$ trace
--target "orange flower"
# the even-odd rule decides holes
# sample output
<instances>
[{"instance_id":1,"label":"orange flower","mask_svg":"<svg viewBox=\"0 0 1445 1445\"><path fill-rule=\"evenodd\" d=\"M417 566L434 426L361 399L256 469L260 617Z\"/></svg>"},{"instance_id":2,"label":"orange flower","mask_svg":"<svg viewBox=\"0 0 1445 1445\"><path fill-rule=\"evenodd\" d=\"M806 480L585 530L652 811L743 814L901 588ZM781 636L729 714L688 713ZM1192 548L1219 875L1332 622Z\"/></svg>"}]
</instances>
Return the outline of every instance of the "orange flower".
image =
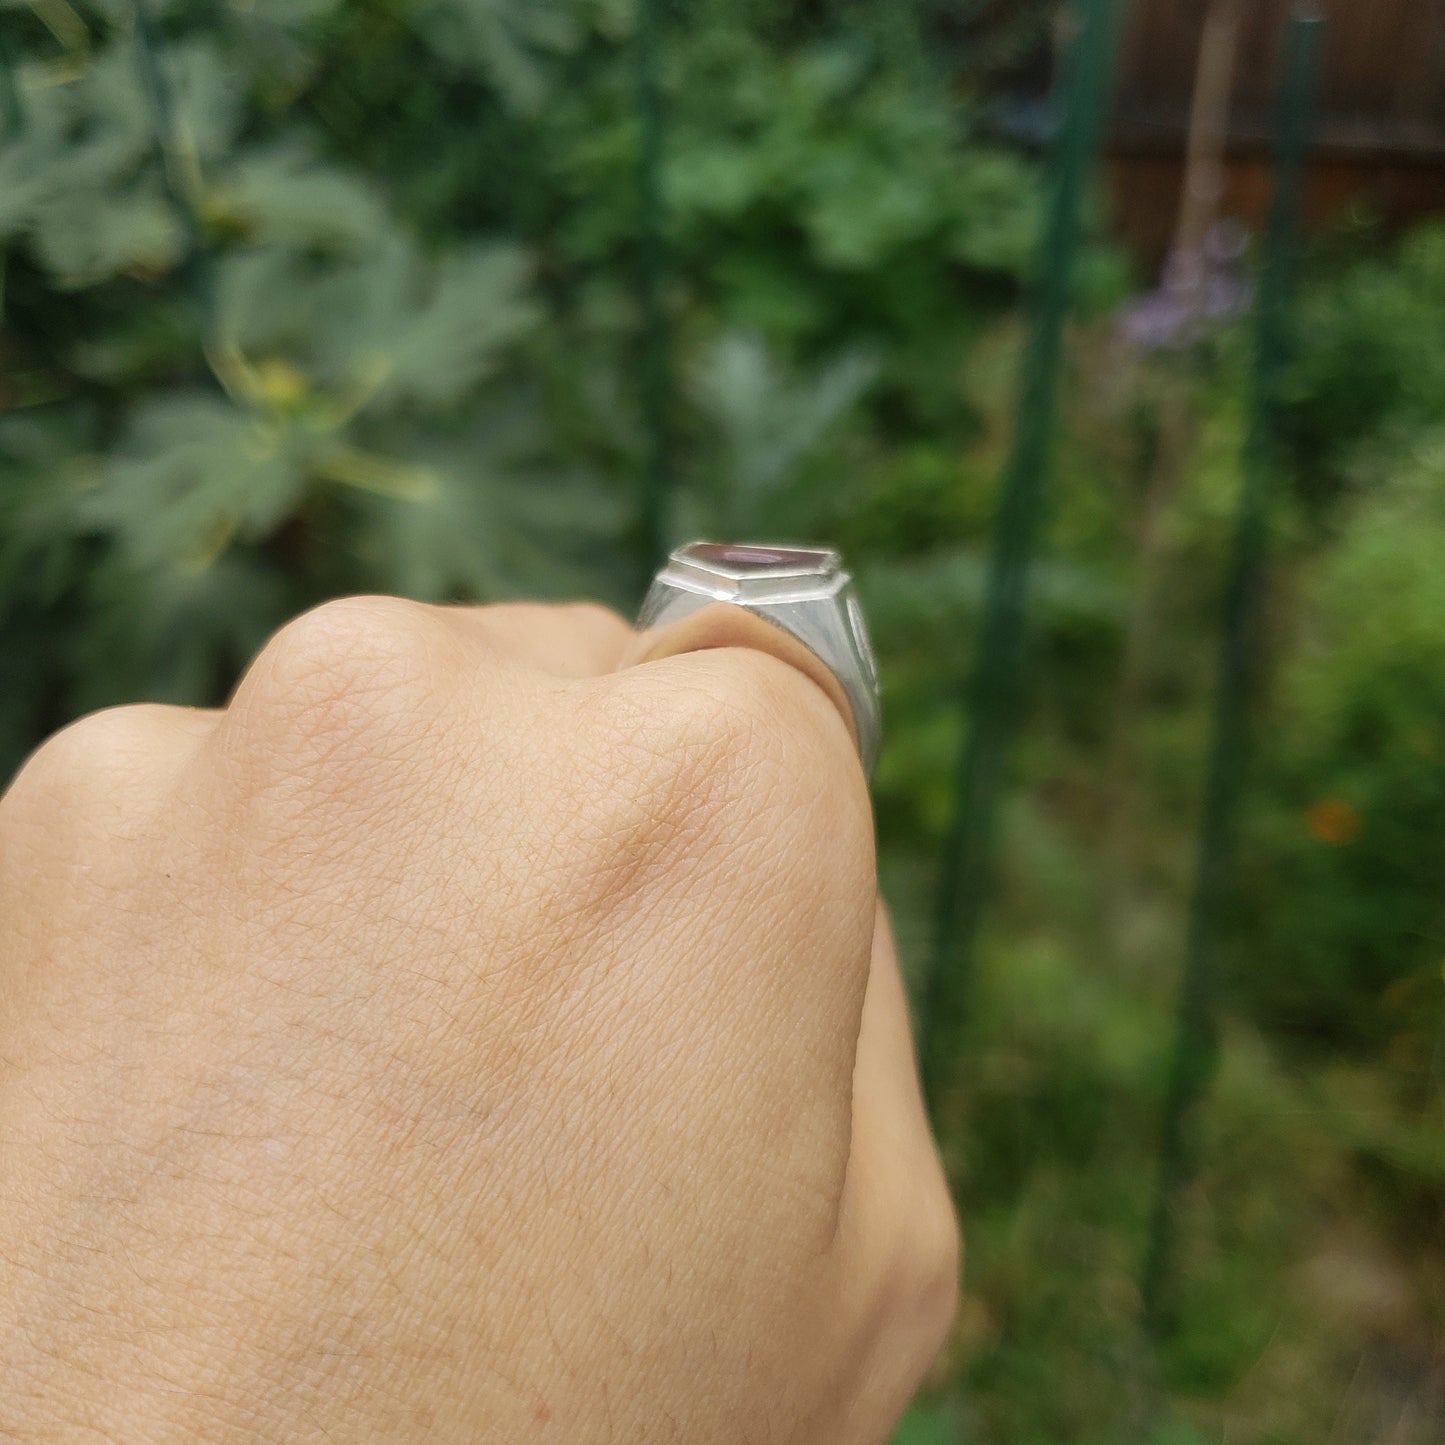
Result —
<instances>
[{"instance_id":1,"label":"orange flower","mask_svg":"<svg viewBox=\"0 0 1445 1445\"><path fill-rule=\"evenodd\" d=\"M1333 847L1345 847L1356 841L1363 829L1363 819L1356 809L1346 801L1336 798L1326 798L1313 805L1307 813L1307 824L1310 832L1319 841Z\"/></svg>"}]
</instances>

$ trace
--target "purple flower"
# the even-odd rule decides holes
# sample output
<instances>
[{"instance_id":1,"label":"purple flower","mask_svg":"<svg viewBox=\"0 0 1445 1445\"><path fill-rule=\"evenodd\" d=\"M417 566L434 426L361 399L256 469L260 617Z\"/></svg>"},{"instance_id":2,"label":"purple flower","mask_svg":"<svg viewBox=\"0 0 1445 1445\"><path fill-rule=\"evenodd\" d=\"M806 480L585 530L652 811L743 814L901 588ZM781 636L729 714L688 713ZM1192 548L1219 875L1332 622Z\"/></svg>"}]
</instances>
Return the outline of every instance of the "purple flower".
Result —
<instances>
[{"instance_id":1,"label":"purple flower","mask_svg":"<svg viewBox=\"0 0 1445 1445\"><path fill-rule=\"evenodd\" d=\"M1158 287L1124 304L1117 319L1120 334L1134 348L1144 352L1185 348L1197 342L1214 329L1247 313L1253 302L1254 287L1243 271L1248 248L1248 232L1238 222L1217 222L1206 235L1203 246L1195 252L1174 251L1167 257Z\"/></svg>"}]
</instances>

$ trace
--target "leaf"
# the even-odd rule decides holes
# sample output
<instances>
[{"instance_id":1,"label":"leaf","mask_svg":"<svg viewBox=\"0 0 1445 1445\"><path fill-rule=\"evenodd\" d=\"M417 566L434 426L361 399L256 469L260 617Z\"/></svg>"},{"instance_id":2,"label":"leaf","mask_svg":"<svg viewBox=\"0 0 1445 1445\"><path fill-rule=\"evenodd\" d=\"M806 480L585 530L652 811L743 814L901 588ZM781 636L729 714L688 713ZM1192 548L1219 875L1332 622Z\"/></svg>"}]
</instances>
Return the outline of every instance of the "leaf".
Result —
<instances>
[{"instance_id":1,"label":"leaf","mask_svg":"<svg viewBox=\"0 0 1445 1445\"><path fill-rule=\"evenodd\" d=\"M113 557L91 575L85 599L89 625L76 633L67 662L73 688L66 702L74 714L141 699L197 705L219 704L242 668L298 604L296 589L274 564L246 551L234 551L200 568L177 566L171 563L139 564Z\"/></svg>"},{"instance_id":2,"label":"leaf","mask_svg":"<svg viewBox=\"0 0 1445 1445\"><path fill-rule=\"evenodd\" d=\"M217 330L224 344L249 355L285 352L304 356L314 342L315 324L311 291L316 268L290 248L267 245L225 255L214 267L215 318Z\"/></svg>"},{"instance_id":3,"label":"leaf","mask_svg":"<svg viewBox=\"0 0 1445 1445\"><path fill-rule=\"evenodd\" d=\"M523 394L509 394L458 436L421 443L412 454L432 483L410 498L358 497L363 524L357 547L366 563L405 595L431 600L478 600L550 590L571 594L593 577L605 585L625 521L622 493L610 493L595 475L547 466L538 456L543 438L535 424L535 402Z\"/></svg>"},{"instance_id":4,"label":"leaf","mask_svg":"<svg viewBox=\"0 0 1445 1445\"><path fill-rule=\"evenodd\" d=\"M41 263L67 288L79 288L122 274L151 274L171 270L183 251L181 227L165 192L156 153L155 124L140 80L133 43L116 42L99 51L87 69L73 82L44 89L30 98L22 141L0 157L0 234L31 230ZM239 100L224 64L209 45L193 43L169 46L161 59L174 92L177 153L171 160L181 184L193 183L204 162L228 148L242 119Z\"/></svg>"},{"instance_id":5,"label":"leaf","mask_svg":"<svg viewBox=\"0 0 1445 1445\"><path fill-rule=\"evenodd\" d=\"M68 186L98 185L132 174L136 167L152 160L155 147L155 127L141 80L133 44L128 40L117 40L96 51L91 65L76 81L56 89L55 97L65 109L70 143L66 150L65 179Z\"/></svg>"},{"instance_id":6,"label":"leaf","mask_svg":"<svg viewBox=\"0 0 1445 1445\"><path fill-rule=\"evenodd\" d=\"M298 27L307 26L327 17L343 7L347 0L264 0L256 8L263 11L265 21L270 25L278 27Z\"/></svg>"},{"instance_id":7,"label":"leaf","mask_svg":"<svg viewBox=\"0 0 1445 1445\"><path fill-rule=\"evenodd\" d=\"M999 151L974 150L958 159L954 205L958 219L952 232L951 251L961 261L980 270L995 270L1019 276L1026 272L1033 258L1041 212L1037 191L1024 163L1018 157Z\"/></svg>"},{"instance_id":8,"label":"leaf","mask_svg":"<svg viewBox=\"0 0 1445 1445\"><path fill-rule=\"evenodd\" d=\"M54 179L48 168L59 152L57 138L30 126L16 141L8 137L0 148L0 240L24 233L32 224L38 208L53 187Z\"/></svg>"},{"instance_id":9,"label":"leaf","mask_svg":"<svg viewBox=\"0 0 1445 1445\"><path fill-rule=\"evenodd\" d=\"M550 84L544 57L572 50L580 38L575 5L569 0L422 0L413 19L419 33L443 63L479 69L514 108L525 114L534 114L541 108Z\"/></svg>"},{"instance_id":10,"label":"leaf","mask_svg":"<svg viewBox=\"0 0 1445 1445\"><path fill-rule=\"evenodd\" d=\"M129 433L108 465L104 485L87 510L92 521L115 535L126 555L139 565L184 564L199 567L236 537L262 537L276 527L298 500L304 483L308 458L306 448L279 426L265 424L222 399L199 394L184 394L151 402L136 411Z\"/></svg>"},{"instance_id":11,"label":"leaf","mask_svg":"<svg viewBox=\"0 0 1445 1445\"><path fill-rule=\"evenodd\" d=\"M723 220L734 220L772 190L770 172L760 163L756 148L726 136L713 136L674 144L669 151L665 173L667 202L671 210Z\"/></svg>"},{"instance_id":12,"label":"leaf","mask_svg":"<svg viewBox=\"0 0 1445 1445\"><path fill-rule=\"evenodd\" d=\"M821 160L809 177L810 198L803 217L820 260L829 265L850 271L878 265L888 254L927 235L939 221L938 198L926 177L882 158L873 158L841 145L835 154Z\"/></svg>"},{"instance_id":13,"label":"leaf","mask_svg":"<svg viewBox=\"0 0 1445 1445\"><path fill-rule=\"evenodd\" d=\"M183 161L199 167L230 152L245 120L244 93L233 62L228 62L210 43L198 42L168 44L158 58L170 88L176 142Z\"/></svg>"},{"instance_id":14,"label":"leaf","mask_svg":"<svg viewBox=\"0 0 1445 1445\"><path fill-rule=\"evenodd\" d=\"M319 370L323 379L340 387L349 379L377 378L369 405L373 408L402 403L435 410L455 405L497 368L507 347L532 328L539 314L527 291L529 264L523 251L508 245L477 245L428 263L398 238L368 264L336 273L315 288L315 309L324 329L317 337Z\"/></svg>"},{"instance_id":15,"label":"leaf","mask_svg":"<svg viewBox=\"0 0 1445 1445\"><path fill-rule=\"evenodd\" d=\"M256 244L278 244L296 248L317 248L355 255L362 254L393 229L381 198L372 183L320 161L306 145L295 141L246 154L202 196L203 215L210 226L223 232L238 232Z\"/></svg>"},{"instance_id":16,"label":"leaf","mask_svg":"<svg viewBox=\"0 0 1445 1445\"><path fill-rule=\"evenodd\" d=\"M78 500L93 481L93 460L76 453L76 435L66 423L73 419L57 409L46 417L16 413L0 416L0 522L0 617L33 604L47 610L54 607L74 585L83 563L75 519Z\"/></svg>"},{"instance_id":17,"label":"leaf","mask_svg":"<svg viewBox=\"0 0 1445 1445\"><path fill-rule=\"evenodd\" d=\"M119 181L128 181L152 144L142 97L132 69L128 72L117 46L97 56L83 73L60 80L32 61L17 66L17 86L24 94L23 128L18 140L7 136L0 148L0 234L19 234L34 226L43 206L81 197L89 203L92 225L103 193Z\"/></svg>"},{"instance_id":18,"label":"leaf","mask_svg":"<svg viewBox=\"0 0 1445 1445\"><path fill-rule=\"evenodd\" d=\"M804 457L819 444L828 429L862 397L877 375L877 361L862 350L842 354L803 380L788 376L771 355L765 343L754 333L732 332L720 336L704 355L694 377L693 394L700 409L714 423L721 440L726 487L740 496L743 506L754 508L788 481Z\"/></svg>"},{"instance_id":19,"label":"leaf","mask_svg":"<svg viewBox=\"0 0 1445 1445\"><path fill-rule=\"evenodd\" d=\"M96 197L76 190L50 197L36 206L32 222L37 255L62 287L77 289L123 274L148 275L169 272L178 262L184 250L184 237L176 215L156 179L147 178L126 189L114 189L103 199L104 224L96 224Z\"/></svg>"}]
</instances>

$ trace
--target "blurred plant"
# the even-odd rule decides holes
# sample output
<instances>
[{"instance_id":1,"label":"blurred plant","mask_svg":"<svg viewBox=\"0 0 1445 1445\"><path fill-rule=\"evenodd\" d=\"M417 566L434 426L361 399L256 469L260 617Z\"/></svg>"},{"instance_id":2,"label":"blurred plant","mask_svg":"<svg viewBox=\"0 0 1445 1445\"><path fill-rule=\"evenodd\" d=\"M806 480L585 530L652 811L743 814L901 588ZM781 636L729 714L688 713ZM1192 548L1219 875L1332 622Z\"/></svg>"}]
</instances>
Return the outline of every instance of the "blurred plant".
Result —
<instances>
[{"instance_id":1,"label":"blurred plant","mask_svg":"<svg viewBox=\"0 0 1445 1445\"><path fill-rule=\"evenodd\" d=\"M1239 988L1255 1007L1301 1041L1355 1049L1379 1045L1399 1032L1432 1037L1434 1009L1411 1023L1401 1017L1402 1000L1419 1002L1418 983L1437 974L1445 925L1440 890L1427 881L1445 869L1440 820L1445 814L1445 744L1438 727L1445 710L1445 413L1445 226L1423 225L1390 252L1372 251L1319 280L1307 295L1287 414L1300 482L1296 551L1311 547L1297 591L1296 646L1277 684L1277 726L1266 736L1241 949L1272 959L1270 969L1240 966Z\"/></svg>"},{"instance_id":2,"label":"blurred plant","mask_svg":"<svg viewBox=\"0 0 1445 1445\"><path fill-rule=\"evenodd\" d=\"M371 587L437 598L576 589L625 596L627 506L642 446L630 379L637 325L630 288L636 124L625 52L633 13L624 0L278 0L249 7L110 0L90 8L7 6L17 128L0 154L0 223L7 323L0 461L11 479L0 569L12 581L0 619L0 641L31 660L0 721L0 761L79 708L135 695L212 699L285 613L337 590ZM1027 167L1004 151L969 144L943 92L915 95L871 23L819 32L801 13L761 6L755 35L715 3L669 44L663 84L671 123L666 179L675 310L684 346L685 514L710 527L825 529L842 500L813 484L871 385L879 406L916 401L928 375L935 402L966 418L949 378L973 331L937 327L937 299L991 275L1008 291L1028 243L1034 206Z\"/></svg>"},{"instance_id":3,"label":"blurred plant","mask_svg":"<svg viewBox=\"0 0 1445 1445\"><path fill-rule=\"evenodd\" d=\"M0 633L37 671L7 709L6 756L63 713L140 693L193 700L212 698L285 613L339 588L378 587L430 598L480 597L541 587L607 585L607 546L591 547L599 572L578 578L579 543L615 538L620 517L603 478L588 478L586 507L575 504L582 471L548 445L537 369L525 350L541 315L529 256L509 241L459 235L428 255L372 183L334 158L295 97L280 111L268 100L269 52L234 46L229 13L175 4L166 9L163 45L124 8L92 30L78 19L65 51L37 36L17 68L22 127L6 150L0 234L9 240L8 414L0 423L13 523L0 532L0 568L11 582ZM497 86L518 107L531 97L526 45L563 38L528 8L457 3L419 7L418 33L512 79ZM317 1L267 9L264 35L297 53L340 8ZM63 607L46 606L25 580L40 557Z\"/></svg>"},{"instance_id":4,"label":"blurred plant","mask_svg":"<svg viewBox=\"0 0 1445 1445\"><path fill-rule=\"evenodd\" d=\"M800 473L800 463L817 450L831 428L852 409L877 376L876 359L860 350L836 358L802 381L787 375L761 338L754 333L728 332L718 337L698 359L691 387L694 403L705 426L715 430L714 463L705 494L713 500L709 522L683 529L729 536L806 536L810 523L817 524L819 497L827 498L827 483Z\"/></svg>"},{"instance_id":5,"label":"blurred plant","mask_svg":"<svg viewBox=\"0 0 1445 1445\"><path fill-rule=\"evenodd\" d=\"M1423 224L1397 247L1382 247L1377 241L1310 290L1303 309L1299 353L1287 416L1299 474L1310 497L1327 504L1353 483L1366 482L1388 471L1396 449L1410 450L1420 430L1445 423L1445 310L1445 223Z\"/></svg>"},{"instance_id":6,"label":"blurred plant","mask_svg":"<svg viewBox=\"0 0 1445 1445\"><path fill-rule=\"evenodd\" d=\"M1423 435L1395 474L1355 499L1340 524L1340 539L1315 571L1306 590L1307 630L1280 683L1279 722L1267 744L1268 789L1259 802L1260 843L1252 860L1248 951L1270 958L1270 968L1242 967L1239 987L1302 1038L1353 1046L1378 1045L1400 1025L1401 988L1412 979L1436 983L1445 940L1445 895L1435 881L1445 873L1445 654L1445 432Z\"/></svg>"}]
</instances>

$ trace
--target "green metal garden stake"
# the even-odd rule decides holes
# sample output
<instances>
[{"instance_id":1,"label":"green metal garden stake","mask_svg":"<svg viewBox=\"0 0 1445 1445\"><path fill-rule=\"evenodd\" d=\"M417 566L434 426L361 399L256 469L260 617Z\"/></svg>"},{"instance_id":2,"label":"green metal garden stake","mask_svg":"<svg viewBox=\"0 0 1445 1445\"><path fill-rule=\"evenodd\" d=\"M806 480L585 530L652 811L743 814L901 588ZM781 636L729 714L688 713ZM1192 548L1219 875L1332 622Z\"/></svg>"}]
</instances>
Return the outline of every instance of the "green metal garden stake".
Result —
<instances>
[{"instance_id":1,"label":"green metal garden stake","mask_svg":"<svg viewBox=\"0 0 1445 1445\"><path fill-rule=\"evenodd\" d=\"M1168 1328L1172 1311L1166 1298L1173 1250L1175 1203L1194 1166L1189 1127L1205 1092L1214 1059L1215 937L1230 868L1248 738L1248 716L1257 646L1259 602L1268 534L1267 492L1275 461L1279 389L1287 347L1295 232L1311 126L1323 21L1311 8L1299 7L1289 20L1279 114L1274 194L1265 240L1256 314L1247 430L1243 448L1241 489L1223 611L1217 691L1186 954L1161 1136L1158 1177L1142 1284L1146 1325L1154 1334Z\"/></svg>"},{"instance_id":2,"label":"green metal garden stake","mask_svg":"<svg viewBox=\"0 0 1445 1445\"><path fill-rule=\"evenodd\" d=\"M638 566L639 597L644 593L665 553L667 536L667 501L671 449L670 408L671 400L670 341L664 299L666 263L660 179L664 121L659 82L660 0L638 0L634 46L636 96L640 133L637 178L639 257L638 285L642 325L640 372L645 454L639 509Z\"/></svg>"},{"instance_id":3,"label":"green metal garden stake","mask_svg":"<svg viewBox=\"0 0 1445 1445\"><path fill-rule=\"evenodd\" d=\"M188 180L179 172L180 150L171 89L161 62L148 0L131 0L138 67L150 111L159 168L165 194L185 237L186 251L182 269L194 295L205 350L214 341L214 301L211 266L202 222Z\"/></svg>"},{"instance_id":4,"label":"green metal garden stake","mask_svg":"<svg viewBox=\"0 0 1445 1445\"><path fill-rule=\"evenodd\" d=\"M1109 90L1118 26L1119 0L1078 0L1063 84L1064 116L1051 161L1051 193L1030 308L1030 327L1022 363L1016 426L1002 485L976 653L964 700L968 723L957 764L951 819L941 864L934 952L923 1021L923 1075L930 1102L936 1107L960 1049L975 961L976 941L990 873L1002 768L1016 713L1028 575L1036 543L1052 438L1063 330L1080 239L1083 195L1096 156Z\"/></svg>"},{"instance_id":5,"label":"green metal garden stake","mask_svg":"<svg viewBox=\"0 0 1445 1445\"><path fill-rule=\"evenodd\" d=\"M12 140L18 137L23 127L23 111L20 96L15 49L9 31L4 23L0 23L0 119L3 123L3 134Z\"/></svg>"}]
</instances>

